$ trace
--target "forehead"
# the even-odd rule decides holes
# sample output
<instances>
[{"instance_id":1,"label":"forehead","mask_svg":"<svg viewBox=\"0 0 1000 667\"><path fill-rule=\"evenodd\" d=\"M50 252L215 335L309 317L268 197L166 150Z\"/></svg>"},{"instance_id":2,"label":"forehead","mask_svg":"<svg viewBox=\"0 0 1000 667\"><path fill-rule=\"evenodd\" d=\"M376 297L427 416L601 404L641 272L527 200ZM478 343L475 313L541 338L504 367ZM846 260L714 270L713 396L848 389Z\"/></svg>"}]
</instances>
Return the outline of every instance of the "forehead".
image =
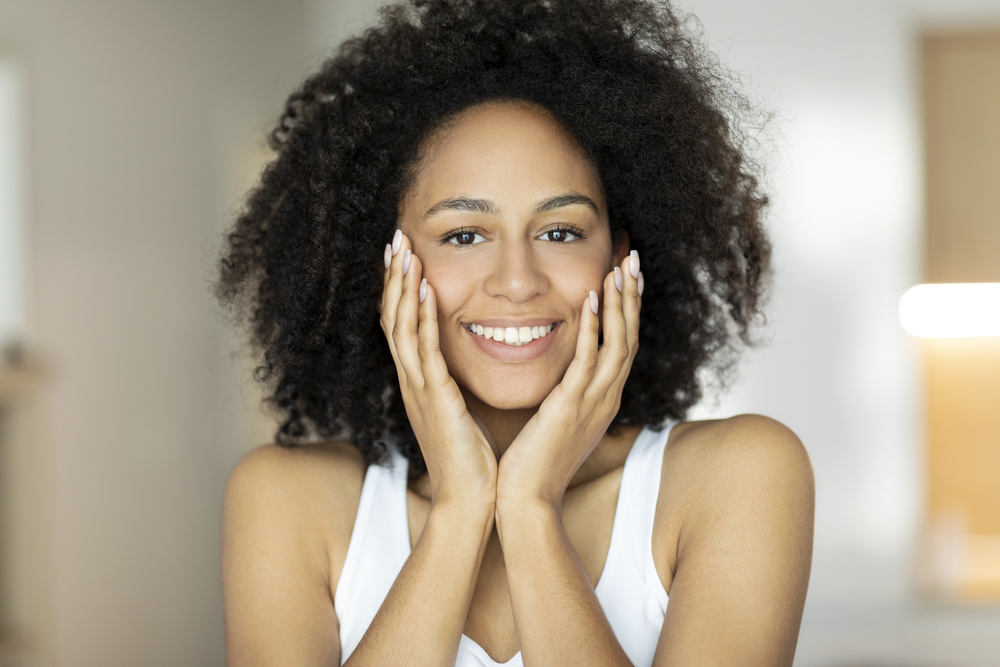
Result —
<instances>
[{"instance_id":1,"label":"forehead","mask_svg":"<svg viewBox=\"0 0 1000 667\"><path fill-rule=\"evenodd\" d=\"M596 167L572 135L545 110L523 103L493 103L468 109L432 136L417 167L413 184L406 196L406 205L420 211L443 197L482 197L513 204L514 200L537 201L566 192L578 192L592 198L604 209L604 198Z\"/></svg>"}]
</instances>

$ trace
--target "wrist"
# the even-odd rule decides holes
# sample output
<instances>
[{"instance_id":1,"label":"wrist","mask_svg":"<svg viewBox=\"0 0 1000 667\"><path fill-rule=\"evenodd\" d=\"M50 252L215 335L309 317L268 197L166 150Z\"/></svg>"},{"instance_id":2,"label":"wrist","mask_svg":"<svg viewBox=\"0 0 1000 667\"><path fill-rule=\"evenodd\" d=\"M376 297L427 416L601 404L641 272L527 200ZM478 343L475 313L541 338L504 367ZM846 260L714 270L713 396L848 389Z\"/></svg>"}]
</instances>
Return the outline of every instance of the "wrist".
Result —
<instances>
[{"instance_id":1,"label":"wrist","mask_svg":"<svg viewBox=\"0 0 1000 667\"><path fill-rule=\"evenodd\" d=\"M502 548L506 550L517 545L537 545L541 535L553 532L563 532L561 512L561 506L544 499L523 497L516 500L510 499L502 502L498 499L495 519L497 532Z\"/></svg>"},{"instance_id":2,"label":"wrist","mask_svg":"<svg viewBox=\"0 0 1000 667\"><path fill-rule=\"evenodd\" d=\"M481 496L448 496L433 498L431 502L430 515L441 517L446 520L464 525L475 525L488 523L491 528L496 512L496 497L487 495Z\"/></svg>"}]
</instances>

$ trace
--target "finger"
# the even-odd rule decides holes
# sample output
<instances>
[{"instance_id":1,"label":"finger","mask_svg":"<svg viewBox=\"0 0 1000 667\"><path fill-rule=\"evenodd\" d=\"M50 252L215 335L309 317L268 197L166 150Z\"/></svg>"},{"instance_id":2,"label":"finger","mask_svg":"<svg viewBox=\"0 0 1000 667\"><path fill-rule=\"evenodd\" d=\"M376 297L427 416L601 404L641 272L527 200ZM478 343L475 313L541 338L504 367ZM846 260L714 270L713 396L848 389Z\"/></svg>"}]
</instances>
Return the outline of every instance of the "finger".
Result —
<instances>
[{"instance_id":1,"label":"finger","mask_svg":"<svg viewBox=\"0 0 1000 667\"><path fill-rule=\"evenodd\" d=\"M400 229L396 229L393 235L391 242L387 244L384 253L383 289L383 294L382 305L384 308L385 288L390 276L390 267L392 258L397 255L398 251L401 246L402 240L402 233Z\"/></svg>"},{"instance_id":2,"label":"finger","mask_svg":"<svg viewBox=\"0 0 1000 667\"><path fill-rule=\"evenodd\" d=\"M621 375L619 379L622 384L626 380L632 364L638 350L641 303L640 287L643 280L642 273L639 269L639 260L638 253L634 250L622 263L621 269L623 274L623 287L621 295L622 303L622 310L625 326L624 338L628 352L628 363L623 365Z\"/></svg>"},{"instance_id":3,"label":"finger","mask_svg":"<svg viewBox=\"0 0 1000 667\"><path fill-rule=\"evenodd\" d=\"M594 372L597 361L597 348L599 332L599 322L595 307L597 300L596 292L591 290L581 309L581 316L575 356L568 367L561 384L568 389L582 393L589 384Z\"/></svg>"},{"instance_id":4,"label":"finger","mask_svg":"<svg viewBox=\"0 0 1000 667\"><path fill-rule=\"evenodd\" d=\"M628 258L623 261L622 271L624 275L622 295L622 308L626 329L626 338L630 354L634 358L638 345L639 324L641 305L641 294L643 283L642 273L639 269L639 259L637 251L633 250ZM629 264L627 272L625 268L625 264Z\"/></svg>"},{"instance_id":5,"label":"finger","mask_svg":"<svg viewBox=\"0 0 1000 667\"><path fill-rule=\"evenodd\" d=\"M397 253L402 256L401 265L405 274L400 276L401 285L400 296L397 306L392 334L397 356L405 371L410 382L420 384L423 377L420 367L420 360L417 347L419 294L422 267L420 261L407 246Z\"/></svg>"},{"instance_id":6,"label":"finger","mask_svg":"<svg viewBox=\"0 0 1000 667\"><path fill-rule=\"evenodd\" d=\"M439 326L437 317L436 294L432 286L427 283L426 279L422 279L417 296L423 293L423 299L420 300L418 318L418 353L424 377L430 382L441 384L447 381L449 375L446 363L440 351L439 334Z\"/></svg>"},{"instance_id":7,"label":"finger","mask_svg":"<svg viewBox=\"0 0 1000 667\"><path fill-rule=\"evenodd\" d=\"M382 309L380 321L397 368L402 383L407 378L398 358L393 332L396 326L397 311L402 294L403 278L403 265L405 250L409 249L409 241L403 234L397 233L394 237L393 243L388 246L390 258L390 264L385 273L385 285L383 289ZM392 251L393 244L400 249L393 256Z\"/></svg>"},{"instance_id":8,"label":"finger","mask_svg":"<svg viewBox=\"0 0 1000 667\"><path fill-rule=\"evenodd\" d=\"M623 311L623 295L615 285L624 278L619 267L614 271L608 274L604 282L603 335L603 343L598 353L597 367L591 385L603 393L620 377L623 366L630 361L629 350L626 338L626 323Z\"/></svg>"}]
</instances>

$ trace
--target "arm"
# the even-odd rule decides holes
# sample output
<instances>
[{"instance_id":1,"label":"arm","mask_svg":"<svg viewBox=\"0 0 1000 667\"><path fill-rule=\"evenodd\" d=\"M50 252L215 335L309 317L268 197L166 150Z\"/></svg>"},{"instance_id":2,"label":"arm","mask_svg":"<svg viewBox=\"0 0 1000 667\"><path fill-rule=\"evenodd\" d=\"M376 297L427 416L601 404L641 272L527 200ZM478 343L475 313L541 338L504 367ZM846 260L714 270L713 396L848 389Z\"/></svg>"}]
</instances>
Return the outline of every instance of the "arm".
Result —
<instances>
[{"instance_id":1,"label":"arm","mask_svg":"<svg viewBox=\"0 0 1000 667\"><path fill-rule=\"evenodd\" d=\"M492 532L495 513L496 459L492 448L466 409L459 389L448 372L438 344L437 309L433 289L421 282L421 261L410 253L409 240L398 232L393 247L386 247L386 270L381 322L395 361L408 418L423 452L431 483L431 508L421 536L361 641L345 665L453 665L486 546Z\"/></svg>"},{"instance_id":2,"label":"arm","mask_svg":"<svg viewBox=\"0 0 1000 667\"><path fill-rule=\"evenodd\" d=\"M482 559L493 525L493 508L432 507L420 538L359 645L344 665L454 665L460 640Z\"/></svg>"},{"instance_id":3,"label":"arm","mask_svg":"<svg viewBox=\"0 0 1000 667\"><path fill-rule=\"evenodd\" d=\"M564 377L501 458L497 484L497 526L506 565L512 608L525 665L630 665L605 616L587 574L565 532L561 518L562 497L572 477L603 436L619 408L622 389L638 347L638 329L641 301L638 256L633 254L605 278L603 319L604 343L598 350L599 325L596 304L583 304L576 354Z\"/></svg>"},{"instance_id":4,"label":"arm","mask_svg":"<svg viewBox=\"0 0 1000 667\"><path fill-rule=\"evenodd\" d=\"M503 548L512 607L525 666L560 664L606 666L631 665L608 623L590 580L564 530L558 509L546 503L522 503L519 507L505 510L498 526Z\"/></svg>"},{"instance_id":5,"label":"arm","mask_svg":"<svg viewBox=\"0 0 1000 667\"><path fill-rule=\"evenodd\" d=\"M678 540L653 545L665 557L668 549L677 557L669 603L654 662L657 667L689 665L792 665L809 576L813 533L814 495L812 469L805 449L793 432L773 420L749 415L694 427L679 440L669 468L665 464L663 490L670 489L668 499L661 493L660 511L673 500L681 526Z\"/></svg>"},{"instance_id":6,"label":"arm","mask_svg":"<svg viewBox=\"0 0 1000 667\"><path fill-rule=\"evenodd\" d=\"M419 260L413 255L409 272L403 273L404 252L397 252L386 272L381 321L396 363L407 412L427 462L432 486L432 504L423 532L363 639L346 665L453 665L485 546L492 530L495 513L496 458L488 442L469 414L437 348L437 322L432 290L418 312ZM234 471L227 486L223 524L223 578L226 616L227 662L231 667L340 664L339 625L333 604L334 588L341 573L332 571L345 558L355 518L365 469L358 453L348 444L330 456L329 447L304 447L291 451L269 446L250 454ZM406 238L397 250L408 249Z\"/></svg>"},{"instance_id":7,"label":"arm","mask_svg":"<svg viewBox=\"0 0 1000 667\"><path fill-rule=\"evenodd\" d=\"M332 602L330 549L333 542L348 543L365 467L353 449L311 447L293 451L270 446L253 451L232 471L226 491L223 514L222 565L227 651L227 665L243 667L275 665L336 665L339 661L339 629Z\"/></svg>"}]
</instances>

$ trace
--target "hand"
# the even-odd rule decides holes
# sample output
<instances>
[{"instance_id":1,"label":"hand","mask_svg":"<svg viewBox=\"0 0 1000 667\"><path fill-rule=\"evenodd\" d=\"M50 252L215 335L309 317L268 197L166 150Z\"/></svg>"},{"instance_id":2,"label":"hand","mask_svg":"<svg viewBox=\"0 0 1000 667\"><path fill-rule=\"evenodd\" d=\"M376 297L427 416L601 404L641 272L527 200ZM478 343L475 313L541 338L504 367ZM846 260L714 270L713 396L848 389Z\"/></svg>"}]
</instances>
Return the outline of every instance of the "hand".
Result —
<instances>
[{"instance_id":1,"label":"hand","mask_svg":"<svg viewBox=\"0 0 1000 667\"><path fill-rule=\"evenodd\" d=\"M520 503L525 500L538 500L559 508L566 488L576 472L603 436L620 406L622 391L637 351L642 280L637 252L633 251L604 281L603 343L598 350L599 325L596 293L592 291L583 304L576 353L562 380L546 398L500 459L497 484L498 514L504 502Z\"/></svg>"},{"instance_id":2,"label":"hand","mask_svg":"<svg viewBox=\"0 0 1000 667\"><path fill-rule=\"evenodd\" d=\"M385 253L386 267L381 308L381 325L387 339L397 370L400 388L408 419L416 437L428 469L432 492L432 504L444 502L495 502L497 460L490 443L467 409L458 385L450 375L439 347L437 312L434 289L422 277L422 263L412 251L409 239L398 230Z\"/></svg>"}]
</instances>

